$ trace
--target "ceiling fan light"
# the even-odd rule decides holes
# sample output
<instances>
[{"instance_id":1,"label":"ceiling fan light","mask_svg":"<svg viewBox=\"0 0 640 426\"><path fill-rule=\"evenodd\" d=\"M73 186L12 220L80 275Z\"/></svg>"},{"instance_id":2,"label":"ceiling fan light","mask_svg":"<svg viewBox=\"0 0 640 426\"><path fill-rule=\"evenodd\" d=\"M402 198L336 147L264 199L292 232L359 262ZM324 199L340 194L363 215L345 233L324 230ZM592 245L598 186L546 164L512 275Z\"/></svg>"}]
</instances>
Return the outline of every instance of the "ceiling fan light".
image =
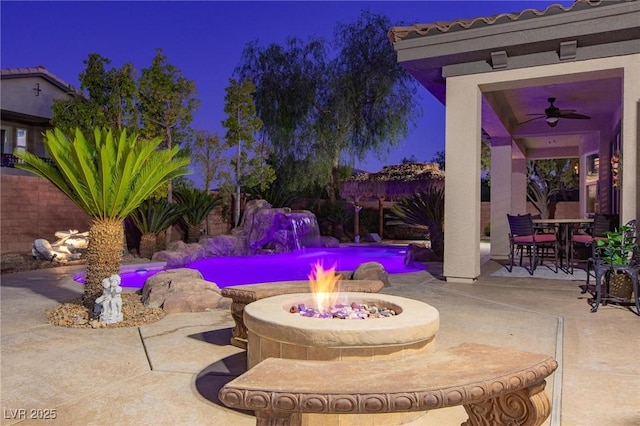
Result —
<instances>
[{"instance_id":1,"label":"ceiling fan light","mask_svg":"<svg viewBox=\"0 0 640 426\"><path fill-rule=\"evenodd\" d=\"M546 119L545 117L545 121L550 127L554 127L558 124L559 118L559 117L547 117Z\"/></svg>"}]
</instances>

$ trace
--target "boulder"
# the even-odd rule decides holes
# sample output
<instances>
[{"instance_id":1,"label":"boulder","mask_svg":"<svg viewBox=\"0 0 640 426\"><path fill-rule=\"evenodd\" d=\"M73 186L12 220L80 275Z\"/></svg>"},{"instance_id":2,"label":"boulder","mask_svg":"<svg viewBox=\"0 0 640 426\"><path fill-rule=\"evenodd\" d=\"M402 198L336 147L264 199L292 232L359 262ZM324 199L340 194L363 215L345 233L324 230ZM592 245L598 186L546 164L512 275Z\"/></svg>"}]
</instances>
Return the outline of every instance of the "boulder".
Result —
<instances>
[{"instance_id":1,"label":"boulder","mask_svg":"<svg viewBox=\"0 0 640 426\"><path fill-rule=\"evenodd\" d=\"M167 313L190 312L202 312L212 309L222 309L229 308L231 300L222 296L218 287L215 283L205 281L199 271L187 268L183 268L159 272L147 280L142 290L142 303L149 308L160 307Z\"/></svg>"},{"instance_id":2,"label":"boulder","mask_svg":"<svg viewBox=\"0 0 640 426\"><path fill-rule=\"evenodd\" d=\"M242 252L242 245L239 236L235 235L220 235L202 239L201 242L204 248L206 256L229 256L240 255Z\"/></svg>"},{"instance_id":3,"label":"boulder","mask_svg":"<svg viewBox=\"0 0 640 426\"><path fill-rule=\"evenodd\" d=\"M165 262L167 268L177 268L181 267L185 265L184 256L182 252L176 252L168 250L165 250L154 253L151 260L155 262Z\"/></svg>"},{"instance_id":4,"label":"boulder","mask_svg":"<svg viewBox=\"0 0 640 426\"><path fill-rule=\"evenodd\" d=\"M198 243L186 244L181 241L175 241L170 244L170 249L154 253L152 257L152 261L166 262L167 268L176 268L184 266L191 262L201 259L205 257L205 248Z\"/></svg>"},{"instance_id":5,"label":"boulder","mask_svg":"<svg viewBox=\"0 0 640 426\"><path fill-rule=\"evenodd\" d=\"M417 263L423 264L429 262L435 262L439 260L431 248L423 244L409 243L407 251L404 260L404 264L409 267L418 266Z\"/></svg>"},{"instance_id":6,"label":"boulder","mask_svg":"<svg viewBox=\"0 0 640 426\"><path fill-rule=\"evenodd\" d=\"M379 280L384 283L384 287L391 287L388 274L384 268L384 266L378 262L366 262L361 264L360 264L353 274L352 279L355 280Z\"/></svg>"},{"instance_id":7,"label":"boulder","mask_svg":"<svg viewBox=\"0 0 640 426\"><path fill-rule=\"evenodd\" d=\"M340 243L338 239L334 237L328 236L321 236L320 238L322 247L331 248L336 248L340 247Z\"/></svg>"}]
</instances>

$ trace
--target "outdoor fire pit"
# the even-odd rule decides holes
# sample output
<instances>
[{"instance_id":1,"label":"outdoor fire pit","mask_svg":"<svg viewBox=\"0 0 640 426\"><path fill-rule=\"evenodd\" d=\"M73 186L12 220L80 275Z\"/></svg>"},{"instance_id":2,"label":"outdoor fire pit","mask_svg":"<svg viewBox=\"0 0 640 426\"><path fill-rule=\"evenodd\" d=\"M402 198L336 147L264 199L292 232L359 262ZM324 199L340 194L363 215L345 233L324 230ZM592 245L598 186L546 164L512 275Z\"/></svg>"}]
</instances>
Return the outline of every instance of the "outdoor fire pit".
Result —
<instances>
[{"instance_id":1,"label":"outdoor fire pit","mask_svg":"<svg viewBox=\"0 0 640 426\"><path fill-rule=\"evenodd\" d=\"M341 302L355 302L394 310L397 315L380 318L356 319L340 319L304 317L290 311L292 307L300 304L311 305L315 302L311 293L295 293L266 298L247 305L244 314L244 321L248 331L248 370L264 359L271 357L279 358L333 361L365 359L370 360L407 356L422 353L429 353L435 351L435 337L439 327L439 313L435 308L423 302L395 296L372 293L343 293L338 296ZM371 424L370 415L365 419L354 419L352 415L333 415L320 417L313 414L306 415L308 425L349 424ZM412 420L423 413L407 413L376 414L375 424L398 424Z\"/></svg>"}]
</instances>

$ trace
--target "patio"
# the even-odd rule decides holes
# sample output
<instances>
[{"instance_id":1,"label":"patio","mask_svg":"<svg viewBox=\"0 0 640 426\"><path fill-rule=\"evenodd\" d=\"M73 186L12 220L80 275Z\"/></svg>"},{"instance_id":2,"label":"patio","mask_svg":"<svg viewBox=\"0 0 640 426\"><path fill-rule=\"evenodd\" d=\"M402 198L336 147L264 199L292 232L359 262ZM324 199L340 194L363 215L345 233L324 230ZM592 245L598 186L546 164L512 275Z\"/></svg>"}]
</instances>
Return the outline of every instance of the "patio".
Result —
<instances>
[{"instance_id":1,"label":"patio","mask_svg":"<svg viewBox=\"0 0 640 426\"><path fill-rule=\"evenodd\" d=\"M45 311L79 294L82 289L69 278L79 267L64 267L2 276L1 290L2 350L2 425L10 425L26 418L25 424L31 424L30 415L55 409L56 424L144 424L167 425L184 424L255 425L255 418L249 414L232 411L216 402L218 389L244 368L244 351L229 344L233 321L228 311L169 315L157 323L139 328L96 330L58 328L46 323ZM592 314L577 281L492 276L501 266L488 259L488 245L482 247L482 274L474 285L441 281L426 272L390 276L392 287L383 289L384 293L425 301L440 310L441 324L436 341L437 351L469 341L553 355L560 364L557 372L549 378L547 388L553 402L553 412L545 425L631 425L640 422L637 393L640 367L636 356L640 342L637 317L626 309L609 305ZM458 425L467 418L464 410L459 407L433 411L411 425Z\"/></svg>"}]
</instances>

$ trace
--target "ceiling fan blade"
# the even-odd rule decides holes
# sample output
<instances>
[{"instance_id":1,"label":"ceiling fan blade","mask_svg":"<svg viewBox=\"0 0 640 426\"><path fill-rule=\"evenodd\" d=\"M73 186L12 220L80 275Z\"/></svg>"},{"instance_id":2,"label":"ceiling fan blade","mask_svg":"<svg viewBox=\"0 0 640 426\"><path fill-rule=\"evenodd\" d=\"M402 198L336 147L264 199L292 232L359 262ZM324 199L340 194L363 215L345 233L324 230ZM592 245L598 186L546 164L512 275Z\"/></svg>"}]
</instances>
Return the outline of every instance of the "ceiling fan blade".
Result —
<instances>
[{"instance_id":1,"label":"ceiling fan blade","mask_svg":"<svg viewBox=\"0 0 640 426\"><path fill-rule=\"evenodd\" d=\"M546 114L534 113L530 113L525 115L532 116L539 116L544 117L545 115Z\"/></svg>"},{"instance_id":2,"label":"ceiling fan blade","mask_svg":"<svg viewBox=\"0 0 640 426\"><path fill-rule=\"evenodd\" d=\"M568 113L566 114L561 114L560 116L561 118L572 119L590 119L591 117L582 114L572 113Z\"/></svg>"},{"instance_id":3,"label":"ceiling fan blade","mask_svg":"<svg viewBox=\"0 0 640 426\"><path fill-rule=\"evenodd\" d=\"M518 125L520 125L536 120L544 118L546 118L546 116L545 115L541 115L541 116L530 119L523 122L518 123Z\"/></svg>"},{"instance_id":4,"label":"ceiling fan blade","mask_svg":"<svg viewBox=\"0 0 640 426\"><path fill-rule=\"evenodd\" d=\"M576 112L576 110L574 109L562 109L560 110L559 111L560 115L562 115Z\"/></svg>"}]
</instances>

